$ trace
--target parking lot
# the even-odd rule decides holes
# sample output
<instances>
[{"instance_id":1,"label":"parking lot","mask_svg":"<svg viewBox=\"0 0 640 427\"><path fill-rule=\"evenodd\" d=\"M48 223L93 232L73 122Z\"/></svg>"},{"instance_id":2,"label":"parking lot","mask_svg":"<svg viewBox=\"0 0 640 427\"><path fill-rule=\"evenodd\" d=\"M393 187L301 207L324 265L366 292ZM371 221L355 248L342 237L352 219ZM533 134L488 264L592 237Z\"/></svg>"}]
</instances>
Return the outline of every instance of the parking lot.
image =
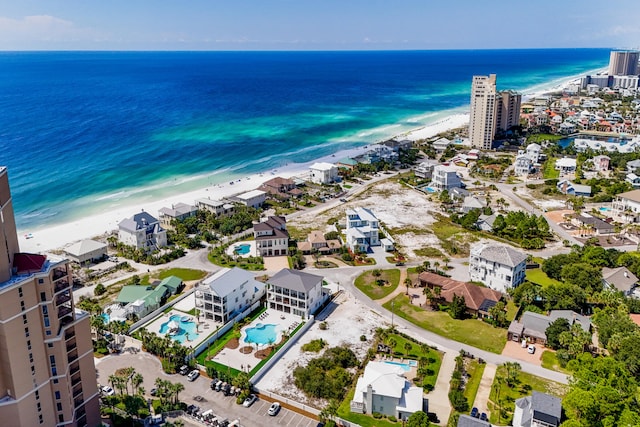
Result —
<instances>
[{"instance_id":1,"label":"parking lot","mask_svg":"<svg viewBox=\"0 0 640 427\"><path fill-rule=\"evenodd\" d=\"M260 398L249 408L236 404L236 396L227 396L210 388L210 380L202 375L193 382L188 382L187 377L178 374L168 375L163 373L158 359L148 354L142 352L137 354L125 354L109 356L96 361L96 369L98 373L98 380L101 385L108 385L108 376L113 374L117 369L131 366L144 377L143 386L148 393L154 386L154 382L157 377L174 382L180 382L185 386L185 390L180 393L180 400L190 405L195 404L201 408L201 412L211 409L216 416L226 418L230 421L238 419L243 427L248 427L270 425L288 426L313 427L317 426L317 421L286 408L282 407L277 416L269 416L267 412L272 402ZM205 425L189 417L189 423L196 425ZM197 395L204 398L200 401L194 400Z\"/></svg>"}]
</instances>

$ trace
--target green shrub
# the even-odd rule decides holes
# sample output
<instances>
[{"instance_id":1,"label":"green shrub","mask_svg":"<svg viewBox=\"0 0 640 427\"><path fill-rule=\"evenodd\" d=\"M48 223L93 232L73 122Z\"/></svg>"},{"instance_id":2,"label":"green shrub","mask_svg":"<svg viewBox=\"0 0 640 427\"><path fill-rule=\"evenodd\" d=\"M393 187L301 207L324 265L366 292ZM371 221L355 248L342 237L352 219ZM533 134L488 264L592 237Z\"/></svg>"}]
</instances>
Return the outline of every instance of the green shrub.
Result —
<instances>
[{"instance_id":1,"label":"green shrub","mask_svg":"<svg viewBox=\"0 0 640 427\"><path fill-rule=\"evenodd\" d=\"M379 419L382 418L382 414L381 414L378 412L373 412L372 415L375 419Z\"/></svg>"},{"instance_id":2,"label":"green shrub","mask_svg":"<svg viewBox=\"0 0 640 427\"><path fill-rule=\"evenodd\" d=\"M101 283L98 283L94 289L94 295L96 296L100 296L104 294L107 291L105 286Z\"/></svg>"},{"instance_id":3,"label":"green shrub","mask_svg":"<svg viewBox=\"0 0 640 427\"><path fill-rule=\"evenodd\" d=\"M323 349L326 345L326 343L323 339L319 338L321 339L317 339L310 341L311 342L305 344L301 347L302 351L309 352L316 352L316 353Z\"/></svg>"},{"instance_id":4,"label":"green shrub","mask_svg":"<svg viewBox=\"0 0 640 427\"><path fill-rule=\"evenodd\" d=\"M389 421L394 422L398 421L397 420L395 416L392 415L388 417Z\"/></svg>"},{"instance_id":5,"label":"green shrub","mask_svg":"<svg viewBox=\"0 0 640 427\"><path fill-rule=\"evenodd\" d=\"M367 339L365 335L361 335L360 337L360 341L365 342Z\"/></svg>"}]
</instances>

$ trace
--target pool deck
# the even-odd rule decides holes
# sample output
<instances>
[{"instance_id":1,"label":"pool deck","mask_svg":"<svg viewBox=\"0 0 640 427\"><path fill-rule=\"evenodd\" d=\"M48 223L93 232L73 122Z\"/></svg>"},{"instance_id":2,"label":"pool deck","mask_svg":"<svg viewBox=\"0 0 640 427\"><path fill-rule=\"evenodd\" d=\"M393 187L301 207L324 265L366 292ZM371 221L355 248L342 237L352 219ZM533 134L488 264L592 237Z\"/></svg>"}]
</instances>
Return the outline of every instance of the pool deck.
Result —
<instances>
[{"instance_id":1,"label":"pool deck","mask_svg":"<svg viewBox=\"0 0 640 427\"><path fill-rule=\"evenodd\" d=\"M225 348L212 359L217 362L239 370L246 369L247 366L255 367L261 360L254 355L256 351L268 347L268 345L258 345L250 343L245 343L241 337L239 347L236 349ZM243 330L254 327L258 324L275 324L279 326L278 330L283 331L293 331L297 325L302 323L301 317L269 309L258 318L242 329L242 337L246 336ZM249 354L240 353L240 349L249 345L255 349Z\"/></svg>"},{"instance_id":2,"label":"pool deck","mask_svg":"<svg viewBox=\"0 0 640 427\"><path fill-rule=\"evenodd\" d=\"M191 340L186 340L182 344L187 347L195 347L207 338L215 330L217 326L215 322L204 319L202 315L200 318L200 322L197 329L199 334L197 339ZM176 315L183 317L190 317L195 323L196 317L177 310L172 310L169 312L161 315L145 325L144 326L148 332L152 332L160 336L165 336L159 332L163 323L168 322L171 316Z\"/></svg>"},{"instance_id":3,"label":"pool deck","mask_svg":"<svg viewBox=\"0 0 640 427\"><path fill-rule=\"evenodd\" d=\"M245 258L252 256L255 257L257 252L256 251L256 242L254 241L241 241L233 244L228 247L225 251L227 255L232 256L237 256ZM250 246L249 252L246 254L238 254L234 252L236 246L246 244Z\"/></svg>"}]
</instances>

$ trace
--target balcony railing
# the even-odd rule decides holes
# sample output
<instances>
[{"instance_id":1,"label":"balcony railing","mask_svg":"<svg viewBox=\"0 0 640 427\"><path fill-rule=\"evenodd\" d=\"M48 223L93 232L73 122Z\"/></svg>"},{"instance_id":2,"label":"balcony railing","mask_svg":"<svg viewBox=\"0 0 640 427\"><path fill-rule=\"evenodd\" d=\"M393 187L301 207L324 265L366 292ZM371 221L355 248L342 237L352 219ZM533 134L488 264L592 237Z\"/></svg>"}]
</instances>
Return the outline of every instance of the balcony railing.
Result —
<instances>
[{"instance_id":1,"label":"balcony railing","mask_svg":"<svg viewBox=\"0 0 640 427\"><path fill-rule=\"evenodd\" d=\"M84 401L81 395L79 398L74 399L74 406L77 407L83 405Z\"/></svg>"},{"instance_id":2,"label":"balcony railing","mask_svg":"<svg viewBox=\"0 0 640 427\"><path fill-rule=\"evenodd\" d=\"M68 363L71 363L77 360L78 358L78 354L77 350L72 351L74 352L68 353Z\"/></svg>"},{"instance_id":3,"label":"balcony railing","mask_svg":"<svg viewBox=\"0 0 640 427\"><path fill-rule=\"evenodd\" d=\"M79 366L80 365L76 364L72 366L71 365L70 372L71 376L72 376L79 372L80 370Z\"/></svg>"},{"instance_id":4,"label":"balcony railing","mask_svg":"<svg viewBox=\"0 0 640 427\"><path fill-rule=\"evenodd\" d=\"M64 290L69 288L69 281L65 279L57 282L56 283L54 287L54 293L57 293Z\"/></svg>"},{"instance_id":5,"label":"balcony railing","mask_svg":"<svg viewBox=\"0 0 640 427\"><path fill-rule=\"evenodd\" d=\"M70 307L66 306L59 306L58 309L58 318L60 319L67 315L68 315L72 313L72 309Z\"/></svg>"},{"instance_id":6,"label":"balcony railing","mask_svg":"<svg viewBox=\"0 0 640 427\"><path fill-rule=\"evenodd\" d=\"M72 297L70 292L67 291L66 293L56 296L55 303L58 306L67 302L71 300Z\"/></svg>"},{"instance_id":7,"label":"balcony railing","mask_svg":"<svg viewBox=\"0 0 640 427\"><path fill-rule=\"evenodd\" d=\"M55 281L63 277L67 277L68 275L66 269L62 270L58 269L54 269L53 274L53 280Z\"/></svg>"},{"instance_id":8,"label":"balcony railing","mask_svg":"<svg viewBox=\"0 0 640 427\"><path fill-rule=\"evenodd\" d=\"M67 343L66 348L68 353L76 349L77 347L76 341L75 339L72 341Z\"/></svg>"}]
</instances>

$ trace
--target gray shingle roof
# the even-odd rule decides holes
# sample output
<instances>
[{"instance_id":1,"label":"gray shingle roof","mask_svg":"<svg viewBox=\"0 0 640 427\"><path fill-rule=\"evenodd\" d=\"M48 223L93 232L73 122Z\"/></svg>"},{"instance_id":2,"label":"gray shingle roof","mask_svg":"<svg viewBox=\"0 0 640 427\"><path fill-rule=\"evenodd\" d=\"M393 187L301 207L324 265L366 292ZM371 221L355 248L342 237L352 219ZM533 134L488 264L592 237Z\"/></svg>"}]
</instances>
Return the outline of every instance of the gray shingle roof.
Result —
<instances>
[{"instance_id":1,"label":"gray shingle roof","mask_svg":"<svg viewBox=\"0 0 640 427\"><path fill-rule=\"evenodd\" d=\"M295 291L307 293L314 288L317 284L322 282L323 277L295 270L287 269L282 269L267 281L270 284Z\"/></svg>"},{"instance_id":2,"label":"gray shingle roof","mask_svg":"<svg viewBox=\"0 0 640 427\"><path fill-rule=\"evenodd\" d=\"M547 394L534 391L531 396L524 397L515 401L515 405L523 409L523 420L531 421L535 420L542 421L549 425L558 426L560 423L562 412L561 399Z\"/></svg>"},{"instance_id":3,"label":"gray shingle roof","mask_svg":"<svg viewBox=\"0 0 640 427\"><path fill-rule=\"evenodd\" d=\"M527 257L528 256L507 246L501 245L493 245L487 244L480 250L480 256L488 261L495 262L511 267L515 267L521 263L526 261Z\"/></svg>"},{"instance_id":4,"label":"gray shingle roof","mask_svg":"<svg viewBox=\"0 0 640 427\"><path fill-rule=\"evenodd\" d=\"M157 219L147 212L143 211L136 214L133 217L122 220L119 224L119 228L121 228L133 232L143 229L147 229L151 225L155 225L159 223L158 219Z\"/></svg>"},{"instance_id":5,"label":"gray shingle roof","mask_svg":"<svg viewBox=\"0 0 640 427\"><path fill-rule=\"evenodd\" d=\"M612 269L604 267L602 271L603 280L611 286L613 286L619 290L625 292L629 292L634 286L638 282L638 278L630 271L625 267L620 267Z\"/></svg>"},{"instance_id":6,"label":"gray shingle roof","mask_svg":"<svg viewBox=\"0 0 640 427\"><path fill-rule=\"evenodd\" d=\"M218 296L223 297L232 293L234 289L238 288L243 284L247 283L251 287L263 288L264 284L255 280L255 276L251 273L245 270L235 267L231 269L226 268L221 270L203 281L202 285L209 289ZM246 289L250 289L248 286Z\"/></svg>"},{"instance_id":7,"label":"gray shingle roof","mask_svg":"<svg viewBox=\"0 0 640 427\"><path fill-rule=\"evenodd\" d=\"M470 416L469 415L461 414L458 420L458 422L457 427L489 427L491 426L488 422L477 419Z\"/></svg>"}]
</instances>

